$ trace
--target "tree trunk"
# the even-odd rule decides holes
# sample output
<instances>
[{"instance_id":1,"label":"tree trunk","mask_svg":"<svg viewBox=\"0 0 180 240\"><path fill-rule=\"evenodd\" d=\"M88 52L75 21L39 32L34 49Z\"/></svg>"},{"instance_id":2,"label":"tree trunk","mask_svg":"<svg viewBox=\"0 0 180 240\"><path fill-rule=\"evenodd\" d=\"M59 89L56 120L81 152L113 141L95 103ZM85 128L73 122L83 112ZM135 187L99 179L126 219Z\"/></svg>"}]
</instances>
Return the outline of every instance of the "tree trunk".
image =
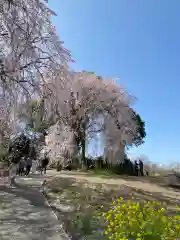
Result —
<instances>
[{"instance_id":1,"label":"tree trunk","mask_svg":"<svg viewBox=\"0 0 180 240\"><path fill-rule=\"evenodd\" d=\"M88 166L87 167L86 154L86 142L85 129L85 125L83 122L83 128L82 137L81 148L82 152L81 155L82 153L81 157L82 163L82 168L83 170L87 170Z\"/></svg>"},{"instance_id":2,"label":"tree trunk","mask_svg":"<svg viewBox=\"0 0 180 240\"><path fill-rule=\"evenodd\" d=\"M83 170L87 170L87 165L85 153L86 149L86 144L85 139L82 139L82 151L81 155L82 153L81 157L82 163L82 168Z\"/></svg>"}]
</instances>

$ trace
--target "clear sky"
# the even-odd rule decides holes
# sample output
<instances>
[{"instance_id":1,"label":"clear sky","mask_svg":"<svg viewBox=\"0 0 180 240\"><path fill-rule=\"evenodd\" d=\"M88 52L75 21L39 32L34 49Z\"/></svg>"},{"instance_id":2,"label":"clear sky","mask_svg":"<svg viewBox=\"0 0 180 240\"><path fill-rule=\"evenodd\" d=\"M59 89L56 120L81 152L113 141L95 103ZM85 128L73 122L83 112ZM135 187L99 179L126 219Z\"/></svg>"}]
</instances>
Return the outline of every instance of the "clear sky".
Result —
<instances>
[{"instance_id":1,"label":"clear sky","mask_svg":"<svg viewBox=\"0 0 180 240\"><path fill-rule=\"evenodd\" d=\"M147 136L145 144L140 147L131 149L131 153L136 156L142 154L147 155L151 161L162 163L175 162L180 161L180 109L179 107L180 99L180 1L178 0L107 0L51 0L49 6L59 15L52 19L62 39L65 43L65 47L71 50L76 63L76 68L95 72L100 75L105 76L119 77L121 82L125 86L129 93L137 97L137 101L134 107L140 114L146 123Z\"/></svg>"}]
</instances>

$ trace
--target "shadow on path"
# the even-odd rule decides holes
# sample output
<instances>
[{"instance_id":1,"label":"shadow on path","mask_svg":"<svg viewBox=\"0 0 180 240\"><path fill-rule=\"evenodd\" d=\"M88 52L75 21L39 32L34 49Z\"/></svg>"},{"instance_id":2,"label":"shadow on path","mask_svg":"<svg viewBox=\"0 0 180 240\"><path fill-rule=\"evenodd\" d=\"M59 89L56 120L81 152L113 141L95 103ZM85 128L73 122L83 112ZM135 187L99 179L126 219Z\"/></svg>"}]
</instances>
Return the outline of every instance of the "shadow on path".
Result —
<instances>
[{"instance_id":1,"label":"shadow on path","mask_svg":"<svg viewBox=\"0 0 180 240\"><path fill-rule=\"evenodd\" d=\"M40 181L41 177L34 177L31 179L26 179L26 184L19 178L17 182L14 179L13 184L13 188L6 185L0 185L0 222L1 220L0 229L0 240L10 240L14 239L23 240L63 240L67 239L66 235L63 232L59 225L58 221L53 216L50 207L46 203L44 196L40 192Z\"/></svg>"}]
</instances>

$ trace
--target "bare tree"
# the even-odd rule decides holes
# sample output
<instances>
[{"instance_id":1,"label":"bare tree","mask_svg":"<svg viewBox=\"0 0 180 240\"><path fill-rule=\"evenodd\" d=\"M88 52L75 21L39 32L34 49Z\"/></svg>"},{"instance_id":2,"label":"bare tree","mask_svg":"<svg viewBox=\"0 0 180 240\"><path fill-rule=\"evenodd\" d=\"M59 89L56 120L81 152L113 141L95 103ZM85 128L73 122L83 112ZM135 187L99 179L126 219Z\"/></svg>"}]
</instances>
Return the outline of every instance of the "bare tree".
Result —
<instances>
[{"instance_id":1,"label":"bare tree","mask_svg":"<svg viewBox=\"0 0 180 240\"><path fill-rule=\"evenodd\" d=\"M45 84L48 76L56 74L56 69L62 65L66 65L69 60L71 60L71 55L69 51L65 49L62 42L57 35L54 27L51 23L51 16L56 14L52 10L47 7L47 4L40 0L0 0L0 80L1 90L13 97L13 101L23 97L29 98L34 94L40 93L40 84Z\"/></svg>"}]
</instances>

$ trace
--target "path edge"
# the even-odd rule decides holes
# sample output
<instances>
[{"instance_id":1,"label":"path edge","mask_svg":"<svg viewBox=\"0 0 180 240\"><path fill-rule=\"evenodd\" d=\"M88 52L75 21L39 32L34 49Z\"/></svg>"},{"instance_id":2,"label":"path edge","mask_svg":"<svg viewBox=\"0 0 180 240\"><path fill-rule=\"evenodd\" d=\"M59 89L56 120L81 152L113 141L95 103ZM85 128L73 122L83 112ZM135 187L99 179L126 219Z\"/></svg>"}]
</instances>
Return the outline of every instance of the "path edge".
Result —
<instances>
[{"instance_id":1,"label":"path edge","mask_svg":"<svg viewBox=\"0 0 180 240\"><path fill-rule=\"evenodd\" d=\"M48 202L47 194L48 196L46 189L45 191L44 186L46 186L46 180L44 180L41 185L41 191L40 191L41 193L44 197L46 203L49 208L50 208L53 215L59 223L59 225L60 231L61 229L64 235L67 239L67 240L71 240L72 238L65 229L64 226L63 222L60 219L53 208L53 207L49 201Z\"/></svg>"}]
</instances>

